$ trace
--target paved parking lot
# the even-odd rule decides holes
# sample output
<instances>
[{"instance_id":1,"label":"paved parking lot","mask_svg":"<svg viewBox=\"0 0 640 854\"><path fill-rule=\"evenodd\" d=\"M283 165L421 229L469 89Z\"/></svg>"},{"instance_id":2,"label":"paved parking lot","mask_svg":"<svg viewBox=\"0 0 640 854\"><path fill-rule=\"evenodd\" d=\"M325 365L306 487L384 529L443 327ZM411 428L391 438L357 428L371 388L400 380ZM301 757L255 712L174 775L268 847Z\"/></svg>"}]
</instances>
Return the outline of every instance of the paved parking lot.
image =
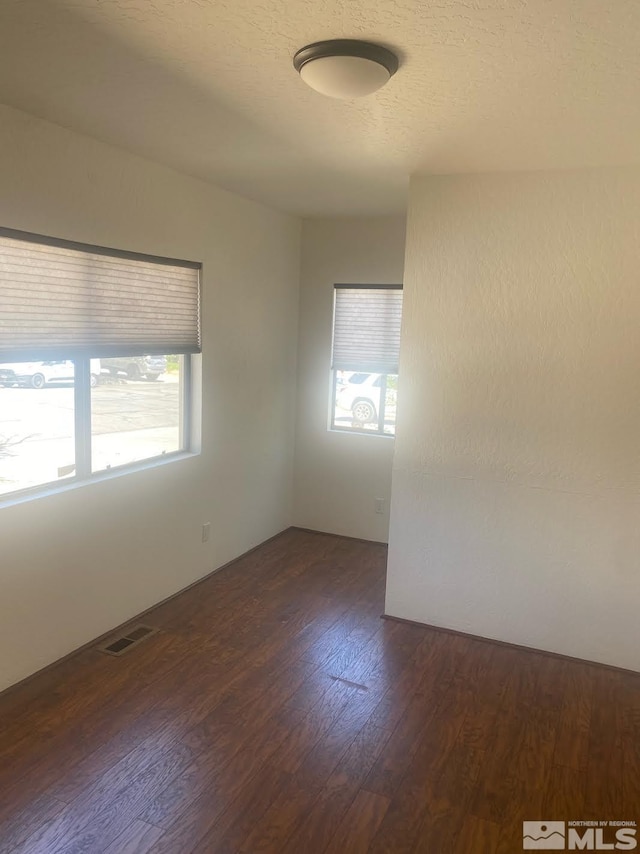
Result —
<instances>
[{"instance_id":1,"label":"paved parking lot","mask_svg":"<svg viewBox=\"0 0 640 854\"><path fill-rule=\"evenodd\" d=\"M74 451L74 391L71 385L56 384L41 389L23 388L0 388L0 441L9 441L8 451L0 457L0 494L46 482L58 480L73 473ZM117 380L107 379L92 391L92 448L93 466L96 471L176 450L179 444L179 384L176 376L167 375L156 382Z\"/></svg>"}]
</instances>

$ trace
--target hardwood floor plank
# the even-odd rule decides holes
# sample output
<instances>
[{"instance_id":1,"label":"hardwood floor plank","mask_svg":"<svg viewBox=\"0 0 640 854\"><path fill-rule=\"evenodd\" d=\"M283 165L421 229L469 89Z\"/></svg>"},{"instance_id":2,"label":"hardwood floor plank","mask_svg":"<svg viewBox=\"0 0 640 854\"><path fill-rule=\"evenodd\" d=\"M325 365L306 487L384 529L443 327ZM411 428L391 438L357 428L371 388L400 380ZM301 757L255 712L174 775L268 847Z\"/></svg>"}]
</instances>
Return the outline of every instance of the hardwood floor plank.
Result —
<instances>
[{"instance_id":1,"label":"hardwood floor plank","mask_svg":"<svg viewBox=\"0 0 640 854\"><path fill-rule=\"evenodd\" d=\"M588 759L592 703L594 688L594 668L574 663L565 667L566 689L560 716L554 761L557 765L584 771L586 770Z\"/></svg>"},{"instance_id":2,"label":"hardwood floor plank","mask_svg":"<svg viewBox=\"0 0 640 854\"><path fill-rule=\"evenodd\" d=\"M275 720L265 721L264 727L249 738L243 739L240 731L238 740L226 754L206 749L180 774L175 777L164 790L145 804L138 814L139 818L166 829L182 819L183 813L195 804L199 807L198 797L209 802L208 811L211 818L231 803L241 789L264 765L276 753L282 750L297 719L297 712L291 712Z\"/></svg>"},{"instance_id":3,"label":"hardwood floor plank","mask_svg":"<svg viewBox=\"0 0 640 854\"><path fill-rule=\"evenodd\" d=\"M471 797L478 777L479 771L485 759L485 753L465 744L459 739L448 757L441 774L430 788L427 796L424 817L417 833L414 851L423 854L436 850L442 852L454 852L461 828L468 813Z\"/></svg>"},{"instance_id":4,"label":"hardwood floor plank","mask_svg":"<svg viewBox=\"0 0 640 854\"><path fill-rule=\"evenodd\" d=\"M468 813L464 820L454 849L452 854L496 854L501 829L495 824L478 818Z\"/></svg>"},{"instance_id":5,"label":"hardwood floor plank","mask_svg":"<svg viewBox=\"0 0 640 854\"><path fill-rule=\"evenodd\" d=\"M162 838L156 854L174 854L178 852L215 852L219 854L234 854L283 789L290 784L291 775L281 771L276 763L265 763L261 771L253 776L224 809L211 812L207 798L202 797L172 825Z\"/></svg>"},{"instance_id":6,"label":"hardwood floor plank","mask_svg":"<svg viewBox=\"0 0 640 854\"><path fill-rule=\"evenodd\" d=\"M406 772L394 788L391 803L379 832L371 846L371 852L401 852L449 850L468 807L483 758L483 753L462 739L464 723L473 706L484 669L478 662L464 658L465 642L459 638L448 662L455 665L441 697L431 711L431 718L420 734L415 754L406 768Z\"/></svg>"},{"instance_id":7,"label":"hardwood floor plank","mask_svg":"<svg viewBox=\"0 0 640 854\"><path fill-rule=\"evenodd\" d=\"M386 813L390 802L388 798L365 790L360 790L351 806L347 811L328 846L328 850L339 851L345 854L365 854L369 849L369 844L374 837Z\"/></svg>"},{"instance_id":8,"label":"hardwood floor plank","mask_svg":"<svg viewBox=\"0 0 640 854\"><path fill-rule=\"evenodd\" d=\"M388 733L369 722L361 729L327 780L313 804L283 849L283 854L298 854L303 851L310 852L320 852L325 850L336 828L354 799L369 770L384 746Z\"/></svg>"},{"instance_id":9,"label":"hardwood floor plank","mask_svg":"<svg viewBox=\"0 0 640 854\"><path fill-rule=\"evenodd\" d=\"M41 795L36 797L23 809L16 812L0 824L0 854L7 854L22 844L35 833L44 830L68 805L48 795Z\"/></svg>"},{"instance_id":10,"label":"hardwood floor plank","mask_svg":"<svg viewBox=\"0 0 640 854\"><path fill-rule=\"evenodd\" d=\"M459 737L460 742L479 750L486 751L495 731L497 717L503 701L504 693L508 679L508 675L495 653L495 648L485 643L486 650L476 652L482 665L482 669L478 674L475 684L475 691L470 703L469 710L464 720Z\"/></svg>"},{"instance_id":11,"label":"hardwood floor plank","mask_svg":"<svg viewBox=\"0 0 640 854\"><path fill-rule=\"evenodd\" d=\"M442 678L442 661L445 656L446 634L427 630L425 635L397 679L393 680L379 701L371 717L371 721L374 725L393 731L416 694L424 696L434 690L437 680Z\"/></svg>"},{"instance_id":12,"label":"hardwood floor plank","mask_svg":"<svg viewBox=\"0 0 640 854\"><path fill-rule=\"evenodd\" d=\"M281 787L277 795L265 812L255 823L238 850L247 854L280 854L286 842L313 804L319 790L300 783L296 775L291 775Z\"/></svg>"},{"instance_id":13,"label":"hardwood floor plank","mask_svg":"<svg viewBox=\"0 0 640 854\"><path fill-rule=\"evenodd\" d=\"M269 718L296 690L317 669L315 664L299 658L276 670L266 667L257 673L249 672L246 679L234 685L233 691L223 698L203 720L184 734L182 740L195 750L210 749L226 730L240 735L240 725L247 731L256 720L259 726L265 718ZM257 719L255 713L259 707L260 713Z\"/></svg>"},{"instance_id":14,"label":"hardwood floor plank","mask_svg":"<svg viewBox=\"0 0 640 854\"><path fill-rule=\"evenodd\" d=\"M163 830L139 820L134 820L114 841L107 849L106 847L104 854L146 854L153 850L154 846L163 834Z\"/></svg>"},{"instance_id":15,"label":"hardwood floor plank","mask_svg":"<svg viewBox=\"0 0 640 854\"><path fill-rule=\"evenodd\" d=\"M640 756L640 679L635 685L629 680L625 680L622 686L621 695L622 707L620 717L622 721L623 733L623 778L622 782L623 796L623 803L622 808L626 816L633 816L640 811ZM632 817L630 820L640 821Z\"/></svg>"},{"instance_id":16,"label":"hardwood floor plank","mask_svg":"<svg viewBox=\"0 0 640 854\"><path fill-rule=\"evenodd\" d=\"M180 772L189 763L190 755L184 744L176 748L159 751L135 767L126 761L121 769L113 769L107 780L103 778L98 786L78 798L60 813L59 817L42 830L29 837L23 845L15 848L16 854L68 854L72 851L76 854L101 854L133 820L142 803L165 785L168 779Z\"/></svg>"},{"instance_id":17,"label":"hardwood floor plank","mask_svg":"<svg viewBox=\"0 0 640 854\"><path fill-rule=\"evenodd\" d=\"M288 740L287 748L277 760L279 767L291 775L289 781L253 828L242 847L248 851L282 851L288 839L300 826L327 784L342 757L364 726L375 704L375 697L371 697L366 690L360 690L335 682L333 688L327 691L324 699L329 701L334 691L340 698L340 713L334 717L326 711L325 704L321 701L305 719L306 726L299 727L300 737Z\"/></svg>"},{"instance_id":18,"label":"hardwood floor plank","mask_svg":"<svg viewBox=\"0 0 640 854\"><path fill-rule=\"evenodd\" d=\"M440 659L438 670L429 674L400 719L383 752L362 787L392 799L421 744L427 746L427 753L436 741L448 751L453 744L468 710L458 703L462 691L466 695L468 687L465 677L469 675L470 660L464 661L464 641L460 638L452 638L453 642ZM447 710L453 711L453 716L449 716ZM422 757L413 766L420 765ZM447 707L441 710L444 703Z\"/></svg>"},{"instance_id":19,"label":"hardwood floor plank","mask_svg":"<svg viewBox=\"0 0 640 854\"><path fill-rule=\"evenodd\" d=\"M384 750L371 770L364 783L363 788L390 798L394 795L407 769L419 747L421 735L435 715L438 702L437 692L445 690L443 681L433 692L430 697L431 703L425 704L423 696L418 695L414 696L398 723L387 743Z\"/></svg>"},{"instance_id":20,"label":"hardwood floor plank","mask_svg":"<svg viewBox=\"0 0 640 854\"><path fill-rule=\"evenodd\" d=\"M561 678L563 662L558 659L530 653L522 662L525 674L518 672L508 679L492 734L487 746L488 763L481 771L472 806L473 815L503 826L513 827L539 812L553 762L565 685ZM497 658L510 666L515 650L496 651Z\"/></svg>"},{"instance_id":21,"label":"hardwood floor plank","mask_svg":"<svg viewBox=\"0 0 640 854\"><path fill-rule=\"evenodd\" d=\"M342 618L337 622L315 642L306 654L308 659L322 665L326 665L336 654L336 650L341 648L345 644L352 644L357 642L359 633L363 632L365 636L365 643L378 630L380 621L380 602L375 599L372 603L368 595L366 595L346 610Z\"/></svg>"},{"instance_id":22,"label":"hardwood floor plank","mask_svg":"<svg viewBox=\"0 0 640 854\"><path fill-rule=\"evenodd\" d=\"M163 708L155 709L131 723L128 716L122 715L122 728L113 738L71 765L70 769L60 768L60 777L47 788L50 793L66 802L71 802L96 783L115 766L150 739L157 738L159 733L168 734L173 718L170 712Z\"/></svg>"},{"instance_id":23,"label":"hardwood floor plank","mask_svg":"<svg viewBox=\"0 0 640 854\"><path fill-rule=\"evenodd\" d=\"M624 678L621 674L606 670L599 670L594 677L595 688L591 711L589 750L587 759L585 804L586 818L598 820L604 816L617 815L623 803L623 790L624 744L625 734L623 721L624 717L622 689Z\"/></svg>"},{"instance_id":24,"label":"hardwood floor plank","mask_svg":"<svg viewBox=\"0 0 640 854\"><path fill-rule=\"evenodd\" d=\"M568 817L582 817L585 813L586 778L582 771L555 764L551 769L543 799L540 815L546 816L553 820L573 820Z\"/></svg>"}]
</instances>

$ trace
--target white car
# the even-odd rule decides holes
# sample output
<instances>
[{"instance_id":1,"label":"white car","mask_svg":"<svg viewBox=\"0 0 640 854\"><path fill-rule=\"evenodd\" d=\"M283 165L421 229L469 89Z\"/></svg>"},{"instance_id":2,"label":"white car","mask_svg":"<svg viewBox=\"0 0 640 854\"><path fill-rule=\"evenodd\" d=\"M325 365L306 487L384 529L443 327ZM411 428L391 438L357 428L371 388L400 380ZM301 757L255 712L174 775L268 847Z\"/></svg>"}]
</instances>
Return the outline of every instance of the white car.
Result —
<instances>
[{"instance_id":1,"label":"white car","mask_svg":"<svg viewBox=\"0 0 640 854\"><path fill-rule=\"evenodd\" d=\"M352 412L354 421L363 424L377 422L380 409L380 395L384 383L382 374L355 372L348 378L345 385L337 391L336 402L339 408Z\"/></svg>"},{"instance_id":2,"label":"white car","mask_svg":"<svg viewBox=\"0 0 640 854\"><path fill-rule=\"evenodd\" d=\"M41 361L0 364L0 386L11 386L15 385L40 389L48 383L74 383L74 362L70 360L59 360L57 361ZM100 359L90 359L91 387L95 387L98 383L101 370Z\"/></svg>"}]
</instances>

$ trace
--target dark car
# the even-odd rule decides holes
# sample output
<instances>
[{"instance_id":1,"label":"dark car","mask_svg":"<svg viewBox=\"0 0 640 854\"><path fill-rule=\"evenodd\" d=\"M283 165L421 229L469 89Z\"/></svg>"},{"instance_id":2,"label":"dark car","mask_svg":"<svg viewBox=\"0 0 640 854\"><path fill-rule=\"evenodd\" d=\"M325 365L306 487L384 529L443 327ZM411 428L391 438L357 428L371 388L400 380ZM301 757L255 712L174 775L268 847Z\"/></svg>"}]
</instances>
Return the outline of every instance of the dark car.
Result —
<instances>
[{"instance_id":1,"label":"dark car","mask_svg":"<svg viewBox=\"0 0 640 854\"><path fill-rule=\"evenodd\" d=\"M119 374L125 374L129 380L139 380L143 378L154 382L160 375L166 372L167 366L167 360L165 356L143 355L144 356L101 358L102 369L107 371L116 378Z\"/></svg>"}]
</instances>

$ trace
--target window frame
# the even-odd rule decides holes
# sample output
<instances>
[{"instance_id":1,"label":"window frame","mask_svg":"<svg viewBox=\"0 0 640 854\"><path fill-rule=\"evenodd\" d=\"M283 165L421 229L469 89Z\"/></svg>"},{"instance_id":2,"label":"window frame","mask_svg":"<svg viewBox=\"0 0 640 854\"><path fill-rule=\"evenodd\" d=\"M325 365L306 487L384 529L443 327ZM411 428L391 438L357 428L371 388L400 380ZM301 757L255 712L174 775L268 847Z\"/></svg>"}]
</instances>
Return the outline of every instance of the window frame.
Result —
<instances>
[{"instance_id":1,"label":"window frame","mask_svg":"<svg viewBox=\"0 0 640 854\"><path fill-rule=\"evenodd\" d=\"M383 380L380 389L380 404L377 421L378 425L377 429L358 428L335 424L338 372L346 369L334 367L333 356L336 320L336 295L338 290L343 289L384 290L397 290L404 291L403 284L385 284L345 283L341 282L333 284L332 326L331 353L330 386L331 392L328 424L327 431L332 432L337 432L360 435L379 436L395 440L395 422L393 433L385 432L386 398L388 387L388 378L391 374L372 369L368 371L360 367L353 372L358 373L378 374ZM394 375L399 377L399 372Z\"/></svg>"},{"instance_id":2,"label":"window frame","mask_svg":"<svg viewBox=\"0 0 640 854\"><path fill-rule=\"evenodd\" d=\"M31 486L16 489L0 494L0 507L42 496L64 491L70 488L160 465L199 453L199 432L196 436L197 424L194 420L194 402L201 400L194 387L194 377L201 377L200 370L194 366L195 360L200 360L201 347L202 263L85 243L3 227L0 230L0 236L44 246L56 247L129 261L153 262L161 266L176 266L197 271L197 314L195 330L197 337L197 346L172 349L169 354L179 356L181 361L178 434L180 447L176 450L96 471L92 471L92 408L90 371L92 359L149 354L168 355L164 352L159 353L160 347L145 347L143 342L136 353L127 352L114 345L92 354L86 344L65 354L59 346L47 352L43 342L28 353L16 353L14 362L61 360L73 361L74 367L74 411L73 415L74 473ZM12 357L10 352L0 360L10 362Z\"/></svg>"}]
</instances>

